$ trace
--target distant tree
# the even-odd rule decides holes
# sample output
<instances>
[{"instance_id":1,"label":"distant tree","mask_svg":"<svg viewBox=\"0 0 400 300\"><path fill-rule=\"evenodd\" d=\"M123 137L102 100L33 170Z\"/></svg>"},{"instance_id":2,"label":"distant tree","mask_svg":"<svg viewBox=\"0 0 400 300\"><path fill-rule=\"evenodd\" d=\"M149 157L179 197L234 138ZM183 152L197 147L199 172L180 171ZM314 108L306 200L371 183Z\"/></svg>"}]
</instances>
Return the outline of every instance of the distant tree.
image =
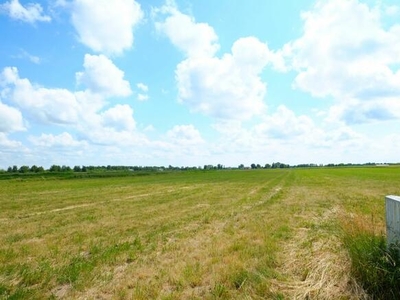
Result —
<instances>
[{"instance_id":1,"label":"distant tree","mask_svg":"<svg viewBox=\"0 0 400 300\"><path fill-rule=\"evenodd\" d=\"M271 164L273 165L271 166L273 169L278 168L280 168L281 163L279 162L275 162Z\"/></svg>"},{"instance_id":2,"label":"distant tree","mask_svg":"<svg viewBox=\"0 0 400 300\"><path fill-rule=\"evenodd\" d=\"M13 174L14 173L17 173L18 172L18 168L15 164L12 169Z\"/></svg>"},{"instance_id":3,"label":"distant tree","mask_svg":"<svg viewBox=\"0 0 400 300\"><path fill-rule=\"evenodd\" d=\"M7 172L12 173L13 171L12 167L10 165L7 170Z\"/></svg>"},{"instance_id":4,"label":"distant tree","mask_svg":"<svg viewBox=\"0 0 400 300\"><path fill-rule=\"evenodd\" d=\"M251 169L256 169L257 168L256 164L252 163L251 165Z\"/></svg>"},{"instance_id":5,"label":"distant tree","mask_svg":"<svg viewBox=\"0 0 400 300\"><path fill-rule=\"evenodd\" d=\"M81 167L79 166L74 166L73 171L76 172L81 172Z\"/></svg>"},{"instance_id":6,"label":"distant tree","mask_svg":"<svg viewBox=\"0 0 400 300\"><path fill-rule=\"evenodd\" d=\"M30 169L30 172L32 172L36 173L38 168L36 165L32 165Z\"/></svg>"},{"instance_id":7,"label":"distant tree","mask_svg":"<svg viewBox=\"0 0 400 300\"><path fill-rule=\"evenodd\" d=\"M71 168L68 166L63 165L61 168L62 173L63 172L67 172L71 171Z\"/></svg>"},{"instance_id":8,"label":"distant tree","mask_svg":"<svg viewBox=\"0 0 400 300\"><path fill-rule=\"evenodd\" d=\"M264 169L268 169L272 167L271 166L270 164L265 164Z\"/></svg>"},{"instance_id":9,"label":"distant tree","mask_svg":"<svg viewBox=\"0 0 400 300\"><path fill-rule=\"evenodd\" d=\"M52 165L49 170L51 172L59 172L61 171L61 167L58 165Z\"/></svg>"},{"instance_id":10,"label":"distant tree","mask_svg":"<svg viewBox=\"0 0 400 300\"><path fill-rule=\"evenodd\" d=\"M82 171L83 172L87 172L87 167L86 166L82 166L81 172Z\"/></svg>"},{"instance_id":11,"label":"distant tree","mask_svg":"<svg viewBox=\"0 0 400 300\"><path fill-rule=\"evenodd\" d=\"M23 165L25 166L21 166L19 169L19 173L28 173L30 170L29 166Z\"/></svg>"}]
</instances>

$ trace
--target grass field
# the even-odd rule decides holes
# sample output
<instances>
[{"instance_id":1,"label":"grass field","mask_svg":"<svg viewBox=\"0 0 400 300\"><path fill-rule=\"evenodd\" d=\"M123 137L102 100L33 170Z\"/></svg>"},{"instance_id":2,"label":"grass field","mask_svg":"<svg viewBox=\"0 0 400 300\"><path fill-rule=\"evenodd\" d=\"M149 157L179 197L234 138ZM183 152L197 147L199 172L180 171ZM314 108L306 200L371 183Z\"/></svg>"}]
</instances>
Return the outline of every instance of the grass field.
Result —
<instances>
[{"instance_id":1,"label":"grass field","mask_svg":"<svg viewBox=\"0 0 400 300\"><path fill-rule=\"evenodd\" d=\"M379 235L384 233L384 195L400 193L400 167L372 167L368 168L334 168L179 172L136 177L70 179L38 178L0 180L0 299L45 299L49 298L96 299L349 299L368 298L361 284L352 277L349 253L343 243L343 232L359 231Z\"/></svg>"}]
</instances>

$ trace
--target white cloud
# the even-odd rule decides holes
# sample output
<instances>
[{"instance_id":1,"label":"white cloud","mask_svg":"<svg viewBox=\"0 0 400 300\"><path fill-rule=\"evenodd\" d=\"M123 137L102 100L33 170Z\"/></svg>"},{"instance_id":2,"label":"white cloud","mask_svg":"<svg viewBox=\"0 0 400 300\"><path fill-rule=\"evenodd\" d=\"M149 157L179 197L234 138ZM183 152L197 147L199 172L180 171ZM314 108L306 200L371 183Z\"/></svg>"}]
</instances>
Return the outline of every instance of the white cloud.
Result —
<instances>
[{"instance_id":1,"label":"white cloud","mask_svg":"<svg viewBox=\"0 0 400 300\"><path fill-rule=\"evenodd\" d=\"M178 85L178 93L179 101L189 106L192 111L199 112L220 119L248 119L255 115L262 114L265 109L264 98L266 94L266 85L259 76L262 69L267 65L269 52L268 47L254 38L243 38L235 42L232 48L232 54L226 54L220 59L215 57L189 58L183 61L177 66L176 73L176 77Z\"/></svg>"},{"instance_id":2,"label":"white cloud","mask_svg":"<svg viewBox=\"0 0 400 300\"><path fill-rule=\"evenodd\" d=\"M0 133L0 145L2 149L0 151L5 150L5 148L10 149L17 149L22 147L22 143L18 141L10 140L5 133L1 132Z\"/></svg>"},{"instance_id":3,"label":"white cloud","mask_svg":"<svg viewBox=\"0 0 400 300\"><path fill-rule=\"evenodd\" d=\"M4 84L9 86L9 89L3 90L3 94L27 113L29 114L37 121L48 124L66 124L75 123L78 118L78 114L79 106L73 93L65 89L49 89L42 87L32 85L28 79L20 79L17 68L5 68L1 74L0 81Z\"/></svg>"},{"instance_id":4,"label":"white cloud","mask_svg":"<svg viewBox=\"0 0 400 300\"><path fill-rule=\"evenodd\" d=\"M72 92L65 89L49 89L34 85L27 79L20 79L17 68L5 68L0 76L1 95L11 103L13 103L21 109L26 117L30 118L34 122L45 124L54 124L77 131L82 138L93 143L98 144L131 145L137 142L146 143L146 139L136 131L136 123L133 117L133 109L128 105L116 105L105 110L103 109L107 104L103 95L94 93L90 90ZM42 136L41 142L48 142L53 136ZM71 140L64 135L53 139L55 144L58 139L63 138L67 141Z\"/></svg>"},{"instance_id":5,"label":"white cloud","mask_svg":"<svg viewBox=\"0 0 400 300\"><path fill-rule=\"evenodd\" d=\"M149 96L144 94L138 94L137 100L138 99L140 101L147 101L149 98Z\"/></svg>"},{"instance_id":6,"label":"white cloud","mask_svg":"<svg viewBox=\"0 0 400 300\"><path fill-rule=\"evenodd\" d=\"M389 5L384 7L385 14L387 14L389 16L397 16L400 12L400 7L395 5Z\"/></svg>"},{"instance_id":7,"label":"white cloud","mask_svg":"<svg viewBox=\"0 0 400 300\"><path fill-rule=\"evenodd\" d=\"M294 112L282 105L280 105L275 113L271 115L264 118L263 122L255 127L255 130L258 135L270 138L283 139L293 138L301 136L308 136L312 134L316 127L312 119L304 115L296 116Z\"/></svg>"},{"instance_id":8,"label":"white cloud","mask_svg":"<svg viewBox=\"0 0 400 300\"><path fill-rule=\"evenodd\" d=\"M110 127L95 126L91 128L87 127L91 129L81 134L91 143L97 145L107 145L119 147L125 147L127 146L141 148L141 147L145 148L149 142L144 135L134 131L120 130Z\"/></svg>"},{"instance_id":9,"label":"white cloud","mask_svg":"<svg viewBox=\"0 0 400 300\"><path fill-rule=\"evenodd\" d=\"M212 57L219 49L218 38L213 28L205 23L197 23L193 17L183 14L179 11L173 1L167 1L166 5L154 11L157 16L161 15L163 16L168 15L163 21L156 22L156 29L160 32L166 34L173 44L182 51L189 57Z\"/></svg>"},{"instance_id":10,"label":"white cloud","mask_svg":"<svg viewBox=\"0 0 400 300\"><path fill-rule=\"evenodd\" d=\"M176 145L194 145L203 144L204 142L203 138L201 136L200 132L192 125L177 125L167 132L167 137L169 141L170 142Z\"/></svg>"},{"instance_id":11,"label":"white cloud","mask_svg":"<svg viewBox=\"0 0 400 300\"><path fill-rule=\"evenodd\" d=\"M21 112L17 109L8 105L4 104L0 101L0 132L5 132L3 133L18 131L25 130L23 119Z\"/></svg>"},{"instance_id":12,"label":"white cloud","mask_svg":"<svg viewBox=\"0 0 400 300\"><path fill-rule=\"evenodd\" d=\"M33 24L37 22L50 22L51 20L50 16L43 14L43 9L41 5L37 3L28 3L25 7L17 0L12 0L0 5L0 12L3 11L5 12L13 19Z\"/></svg>"},{"instance_id":13,"label":"white cloud","mask_svg":"<svg viewBox=\"0 0 400 300\"><path fill-rule=\"evenodd\" d=\"M186 54L187 58L178 64L175 72L178 86L178 100L188 106L191 111L201 113L219 119L232 119L245 120L257 115L261 115L265 110L266 106L264 102L267 87L260 77L262 71L269 63L277 70L284 70L285 66L281 53L271 51L266 44L253 37L240 38L233 44L231 52L225 54L220 58L215 55L219 49L218 37L212 27L205 23L196 23L194 18L180 12L173 1L167 1L166 5L154 11L155 16L163 20L156 22L157 30L165 34L175 46Z\"/></svg>"},{"instance_id":14,"label":"white cloud","mask_svg":"<svg viewBox=\"0 0 400 300\"><path fill-rule=\"evenodd\" d=\"M368 123L378 121L386 121L396 119L400 119L400 103L399 98L388 98L377 101L361 101L357 99L349 99L345 102L339 103L332 106L329 110L327 118L327 121L334 122L338 120L341 120L348 124L357 124Z\"/></svg>"},{"instance_id":15,"label":"white cloud","mask_svg":"<svg viewBox=\"0 0 400 300\"><path fill-rule=\"evenodd\" d=\"M75 140L70 133L66 132L62 133L58 135L48 134L42 134L38 137L32 136L31 135L29 139L34 145L44 147L55 147L70 148L83 147L87 146L87 143L83 141L83 142Z\"/></svg>"},{"instance_id":16,"label":"white cloud","mask_svg":"<svg viewBox=\"0 0 400 300\"><path fill-rule=\"evenodd\" d=\"M148 86L143 83L138 83L137 86L138 89L144 92L148 92L149 89Z\"/></svg>"},{"instance_id":17,"label":"white cloud","mask_svg":"<svg viewBox=\"0 0 400 300\"><path fill-rule=\"evenodd\" d=\"M40 57L33 55L22 49L21 50L20 54L14 56L12 57L23 59L27 59L33 63L36 64L40 64L41 62L41 61Z\"/></svg>"},{"instance_id":18,"label":"white cloud","mask_svg":"<svg viewBox=\"0 0 400 300\"><path fill-rule=\"evenodd\" d=\"M104 95L105 97L116 96L126 97L132 94L132 90L128 81L124 80L124 72L114 65L110 59L103 55L94 55L86 54L84 60L84 65L85 71L76 73L76 79L79 84L85 84L92 92Z\"/></svg>"},{"instance_id":19,"label":"white cloud","mask_svg":"<svg viewBox=\"0 0 400 300\"><path fill-rule=\"evenodd\" d=\"M230 121L223 120L216 123L211 126L220 134L218 141L213 145L212 150L213 153L225 155L235 153L244 153L249 154L256 150L260 147L260 143L265 141L265 139L257 139L254 133L251 129L244 128L242 122L235 120L228 120Z\"/></svg>"},{"instance_id":20,"label":"white cloud","mask_svg":"<svg viewBox=\"0 0 400 300\"><path fill-rule=\"evenodd\" d=\"M120 130L133 131L136 127L136 123L133 117L133 109L128 105L117 105L113 107L102 113L101 112L102 124L106 127L111 127Z\"/></svg>"},{"instance_id":21,"label":"white cloud","mask_svg":"<svg viewBox=\"0 0 400 300\"><path fill-rule=\"evenodd\" d=\"M214 124L213 128L221 135L213 144L211 149L214 155L223 155L223 157L235 157L236 161L240 161L246 164L279 161L287 163L296 164L303 162L316 163L342 162L343 157L351 157L353 161L359 162L362 157L357 157L356 153L368 148L369 140L349 127L342 124L335 124L336 126L317 125L309 116L299 115L281 104L273 113L263 116L261 122L247 127L243 122L235 121L224 121ZM374 150L369 151L368 155Z\"/></svg>"},{"instance_id":22,"label":"white cloud","mask_svg":"<svg viewBox=\"0 0 400 300\"><path fill-rule=\"evenodd\" d=\"M143 93L139 93L137 96L137 99L140 101L146 101L150 98L149 97L147 93L149 90L148 86L142 83L138 83L137 86L137 88Z\"/></svg>"},{"instance_id":23,"label":"white cloud","mask_svg":"<svg viewBox=\"0 0 400 300\"><path fill-rule=\"evenodd\" d=\"M209 155L206 142L202 137L200 131L192 125L176 125L166 133L162 140L151 141L148 145L148 153L153 157L162 158L165 164L175 164L182 165L186 161L190 161L194 157L205 157Z\"/></svg>"},{"instance_id":24,"label":"white cloud","mask_svg":"<svg viewBox=\"0 0 400 300\"><path fill-rule=\"evenodd\" d=\"M143 17L143 13L139 4L134 0L121 0L117 1L99 0L74 0L72 7L72 22L79 35L80 41L94 51L109 54L120 54L125 50L130 48L133 44L134 37L133 32L134 27L140 22Z\"/></svg>"},{"instance_id":25,"label":"white cloud","mask_svg":"<svg viewBox=\"0 0 400 300\"><path fill-rule=\"evenodd\" d=\"M315 97L333 97L348 114L336 114L343 117L350 114L355 115L364 115L354 117L358 122L384 118L376 117L379 115L400 116L399 105L391 106L394 98L400 99L400 70L398 66L400 62L400 24L395 24L384 28L381 17L384 12L379 6L371 8L365 3L361 3L357 0L332 0L328 1L318 1L314 8L310 11L303 13L302 17L304 21L304 33L300 38L285 45L284 49L290 65L298 73L293 86L309 93ZM358 112L359 106L352 105L355 101L364 108L364 112ZM395 11L394 7L390 7L390 11Z\"/></svg>"}]
</instances>

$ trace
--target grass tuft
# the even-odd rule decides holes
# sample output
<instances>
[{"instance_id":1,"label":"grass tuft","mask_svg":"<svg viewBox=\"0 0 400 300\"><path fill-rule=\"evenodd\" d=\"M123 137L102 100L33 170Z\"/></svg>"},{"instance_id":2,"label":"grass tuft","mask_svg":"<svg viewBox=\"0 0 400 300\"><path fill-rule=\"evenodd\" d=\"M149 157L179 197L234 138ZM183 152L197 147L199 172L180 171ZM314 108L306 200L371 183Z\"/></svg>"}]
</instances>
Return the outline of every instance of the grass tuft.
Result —
<instances>
[{"instance_id":1,"label":"grass tuft","mask_svg":"<svg viewBox=\"0 0 400 300\"><path fill-rule=\"evenodd\" d=\"M393 245L387 248L386 238L383 233L379 233L375 230L371 230L370 226L358 220L350 225L346 223L343 227L343 242L349 254L351 261L351 269L352 275L359 285L374 299L399 299L400 295L400 247Z\"/></svg>"}]
</instances>

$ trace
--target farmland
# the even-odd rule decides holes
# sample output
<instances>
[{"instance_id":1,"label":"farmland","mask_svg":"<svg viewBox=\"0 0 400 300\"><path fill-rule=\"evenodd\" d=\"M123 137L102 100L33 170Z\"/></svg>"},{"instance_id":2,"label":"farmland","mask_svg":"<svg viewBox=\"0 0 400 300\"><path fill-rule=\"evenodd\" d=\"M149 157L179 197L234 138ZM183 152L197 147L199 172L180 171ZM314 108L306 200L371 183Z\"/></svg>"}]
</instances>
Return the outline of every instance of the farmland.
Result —
<instances>
[{"instance_id":1,"label":"farmland","mask_svg":"<svg viewBox=\"0 0 400 300\"><path fill-rule=\"evenodd\" d=\"M326 298L358 299L366 296L360 284L351 275L350 258L341 238L343 232L356 226L359 230L378 235L384 233L384 195L400 193L400 167L386 167L193 171L151 174L147 176L69 179L37 177L0 180L0 299L41 299L45 298L100 299L256 299Z\"/></svg>"}]
</instances>

